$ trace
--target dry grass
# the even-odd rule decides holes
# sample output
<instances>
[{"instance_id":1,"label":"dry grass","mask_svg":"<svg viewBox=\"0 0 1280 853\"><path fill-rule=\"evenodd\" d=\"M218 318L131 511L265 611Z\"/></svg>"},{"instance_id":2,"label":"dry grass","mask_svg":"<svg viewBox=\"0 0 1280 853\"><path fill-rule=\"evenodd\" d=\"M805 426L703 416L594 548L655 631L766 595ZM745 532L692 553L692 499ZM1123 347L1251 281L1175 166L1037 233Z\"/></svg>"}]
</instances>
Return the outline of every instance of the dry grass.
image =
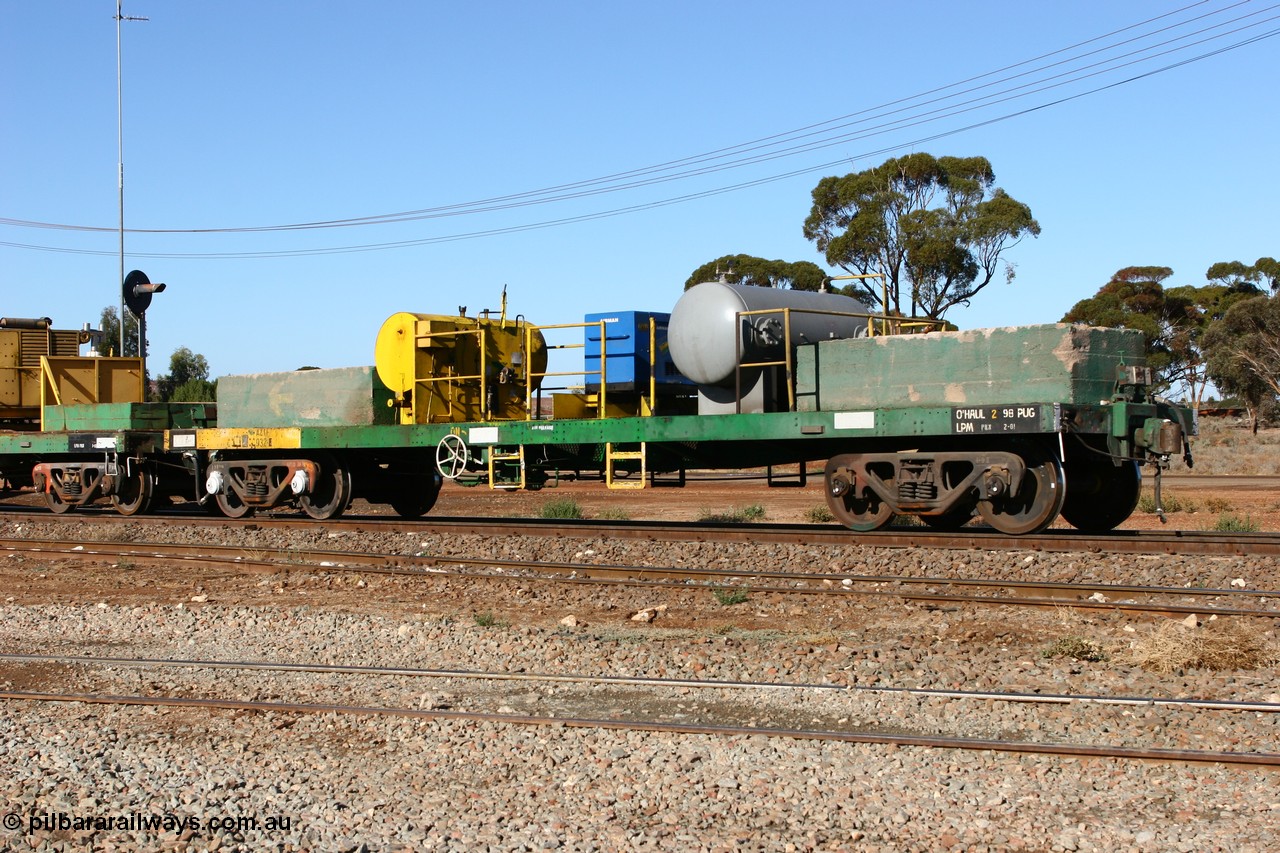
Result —
<instances>
[{"instance_id":1,"label":"dry grass","mask_svg":"<svg viewBox=\"0 0 1280 853\"><path fill-rule=\"evenodd\" d=\"M1277 663L1280 651L1266 636L1257 624L1241 618L1212 619L1193 628L1181 621L1167 621L1160 624L1152 631L1132 643L1125 661L1150 671L1166 674L1189 669L1230 670L1256 669Z\"/></svg>"},{"instance_id":2,"label":"dry grass","mask_svg":"<svg viewBox=\"0 0 1280 853\"><path fill-rule=\"evenodd\" d=\"M1178 456L1173 462L1170 473L1191 473L1199 475L1273 476L1280 475L1280 429L1262 429L1254 436L1248 423L1234 419L1204 418L1199 421L1199 435L1191 439L1195 466L1189 472Z\"/></svg>"}]
</instances>

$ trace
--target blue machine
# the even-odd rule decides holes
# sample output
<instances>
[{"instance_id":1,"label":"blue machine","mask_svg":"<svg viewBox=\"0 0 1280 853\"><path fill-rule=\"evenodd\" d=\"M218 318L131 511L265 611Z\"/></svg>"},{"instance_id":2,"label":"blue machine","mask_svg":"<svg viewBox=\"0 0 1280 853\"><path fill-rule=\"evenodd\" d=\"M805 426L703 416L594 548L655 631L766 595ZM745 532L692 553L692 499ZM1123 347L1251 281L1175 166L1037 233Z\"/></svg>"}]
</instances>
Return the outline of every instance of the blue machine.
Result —
<instances>
[{"instance_id":1,"label":"blue machine","mask_svg":"<svg viewBox=\"0 0 1280 853\"><path fill-rule=\"evenodd\" d=\"M583 321L589 324L604 323L605 383L608 391L648 391L650 379L650 320L654 325L653 341L657 348L654 363L654 379L659 389L675 386L686 388L695 384L677 371L670 354L667 333L670 314L638 311L587 314ZM585 330L585 383L588 390L598 390L600 386L600 368L602 344L600 326L588 325Z\"/></svg>"}]
</instances>

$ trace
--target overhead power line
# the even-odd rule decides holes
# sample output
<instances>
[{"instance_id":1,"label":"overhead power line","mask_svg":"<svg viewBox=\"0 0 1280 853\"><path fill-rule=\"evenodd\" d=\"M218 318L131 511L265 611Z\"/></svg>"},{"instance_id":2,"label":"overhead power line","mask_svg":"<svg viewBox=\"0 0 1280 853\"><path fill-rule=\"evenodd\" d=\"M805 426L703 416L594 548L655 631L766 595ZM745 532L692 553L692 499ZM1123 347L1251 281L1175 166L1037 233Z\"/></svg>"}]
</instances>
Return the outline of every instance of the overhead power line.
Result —
<instances>
[{"instance_id":1,"label":"overhead power line","mask_svg":"<svg viewBox=\"0 0 1280 853\"><path fill-rule=\"evenodd\" d=\"M170 234L251 233L326 229L417 221L506 210L652 186L791 157L952 118L1129 69L1250 31L1246 39L1043 103L912 140L775 175L652 202L526 224L411 240L325 248L231 253L136 253L141 257L178 258L262 258L382 250L526 231L638 212L771 183L928 142L1088 96L1234 50L1279 35L1280 29L1258 30L1280 18L1279 3L1172 36L1173 31L1204 22L1252 2L1244 0L1172 23L1167 18L1208 4L1202 1L1067 47L909 97L786 132L689 157L593 179L475 201L375 216L269 226L190 229L129 229L137 233ZM109 229L0 218L1 225L89 232ZM100 254L97 250L56 248L17 243L0 243L8 247L79 254ZM1155 22L1162 25L1134 35L1133 31ZM1094 45L1122 34L1127 37L1099 47ZM1164 40L1141 46L1136 44L1168 34ZM1083 48L1091 48L1064 59L1057 57Z\"/></svg>"}]
</instances>

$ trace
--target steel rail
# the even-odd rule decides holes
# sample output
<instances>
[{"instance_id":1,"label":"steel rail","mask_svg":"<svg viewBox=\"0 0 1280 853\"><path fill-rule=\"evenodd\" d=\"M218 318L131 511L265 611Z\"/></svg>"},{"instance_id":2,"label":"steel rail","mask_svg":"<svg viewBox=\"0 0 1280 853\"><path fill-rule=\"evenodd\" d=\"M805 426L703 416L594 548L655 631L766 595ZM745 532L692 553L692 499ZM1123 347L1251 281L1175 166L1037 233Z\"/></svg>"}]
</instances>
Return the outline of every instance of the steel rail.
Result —
<instances>
[{"instance_id":1,"label":"steel rail","mask_svg":"<svg viewBox=\"0 0 1280 853\"><path fill-rule=\"evenodd\" d=\"M688 679L664 677L502 672L385 666L253 661L224 661L165 658L121 658L97 656L0 653L0 661L67 664L132 668L182 668L292 673L345 674L399 677L568 684L586 684L703 689L837 692L847 694L872 694L956 700L976 700L1032 704L1072 704L1132 706L1262 713L1280 713L1280 703L1186 698L1068 694L1012 693L818 683Z\"/></svg>"},{"instance_id":2,"label":"steel rail","mask_svg":"<svg viewBox=\"0 0 1280 853\"><path fill-rule=\"evenodd\" d=\"M496 525L509 535L718 542L763 542L773 544L849 545L897 548L934 548L968 550L1027 550L1073 552L1239 556L1280 556L1280 533L1221 533L1206 531L1114 531L1103 534L1090 534L1075 530L1057 529L1030 536L1013 536L977 527L949 533L922 527L895 527L868 533L856 533L838 525L630 521L440 517L411 520L378 516L345 516L325 521L265 514L237 520L174 512L162 515L124 517L106 509L56 515L41 508L29 513L48 523L75 524L91 519L96 523L123 524L170 523L179 516L187 526L225 526L298 527L312 530L338 528L359 532L435 533L449 535L492 535Z\"/></svg>"},{"instance_id":3,"label":"steel rail","mask_svg":"<svg viewBox=\"0 0 1280 853\"><path fill-rule=\"evenodd\" d=\"M330 557L316 562L246 558L241 555L258 549L230 546L116 543L91 542L89 547L50 540L0 540L0 549L79 558L127 557L140 560L172 560L276 571L309 570L351 571L402 576L445 576L471 580L517 580L584 585L607 583L623 586L687 590L697 588L686 581L665 579L640 580L623 575L645 575L670 578L725 579L739 581L730 585L756 592L801 595L839 595L893 599L934 604L971 604L1026 607L1071 607L1081 609L1131 612L1280 618L1280 611L1255 608L1092 600L1088 598L1045 598L912 592L901 590L865 589L844 585L845 580L871 584L948 585L1074 591L1113 591L1112 586L996 580L859 576L842 573L825 574L609 565L549 561L507 561L449 556L426 556L297 550L289 552L295 556ZM1118 591L1143 594L1224 597L1280 597L1280 591L1223 589L1197 590L1190 588L1125 586ZM483 566L499 570L454 572L431 567L443 564ZM752 578L810 583L810 587L750 584ZM538 574L504 574L503 569L538 573L547 569L574 572L573 576ZM390 564L419 561L421 568ZM219 551L237 556L217 556Z\"/></svg>"},{"instance_id":4,"label":"steel rail","mask_svg":"<svg viewBox=\"0 0 1280 853\"><path fill-rule=\"evenodd\" d=\"M1241 752L1014 741L958 737L895 734L861 730L841 731L676 723L647 720L627 721L581 717L563 717L378 706L286 702L183 697L106 694L65 694L24 691L0 691L0 700L36 702L214 709L299 714L325 714L402 717L432 720L451 720L574 728L584 728L691 735L754 736L852 743L1053 755L1080 756L1193 763L1214 763L1273 767L1280 766L1280 752Z\"/></svg>"}]
</instances>

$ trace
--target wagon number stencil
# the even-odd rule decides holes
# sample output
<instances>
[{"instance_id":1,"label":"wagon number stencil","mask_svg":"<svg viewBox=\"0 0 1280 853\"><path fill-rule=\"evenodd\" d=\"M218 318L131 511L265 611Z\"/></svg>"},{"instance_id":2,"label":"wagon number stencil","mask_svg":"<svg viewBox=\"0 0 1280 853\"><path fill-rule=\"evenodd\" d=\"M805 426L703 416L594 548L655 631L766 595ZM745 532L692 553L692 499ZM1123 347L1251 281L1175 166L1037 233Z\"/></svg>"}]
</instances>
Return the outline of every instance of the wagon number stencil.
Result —
<instances>
[{"instance_id":1,"label":"wagon number stencil","mask_svg":"<svg viewBox=\"0 0 1280 853\"><path fill-rule=\"evenodd\" d=\"M952 409L952 434L983 434L1037 432L1041 430L1041 406L1037 405L1006 406L957 407Z\"/></svg>"}]
</instances>

